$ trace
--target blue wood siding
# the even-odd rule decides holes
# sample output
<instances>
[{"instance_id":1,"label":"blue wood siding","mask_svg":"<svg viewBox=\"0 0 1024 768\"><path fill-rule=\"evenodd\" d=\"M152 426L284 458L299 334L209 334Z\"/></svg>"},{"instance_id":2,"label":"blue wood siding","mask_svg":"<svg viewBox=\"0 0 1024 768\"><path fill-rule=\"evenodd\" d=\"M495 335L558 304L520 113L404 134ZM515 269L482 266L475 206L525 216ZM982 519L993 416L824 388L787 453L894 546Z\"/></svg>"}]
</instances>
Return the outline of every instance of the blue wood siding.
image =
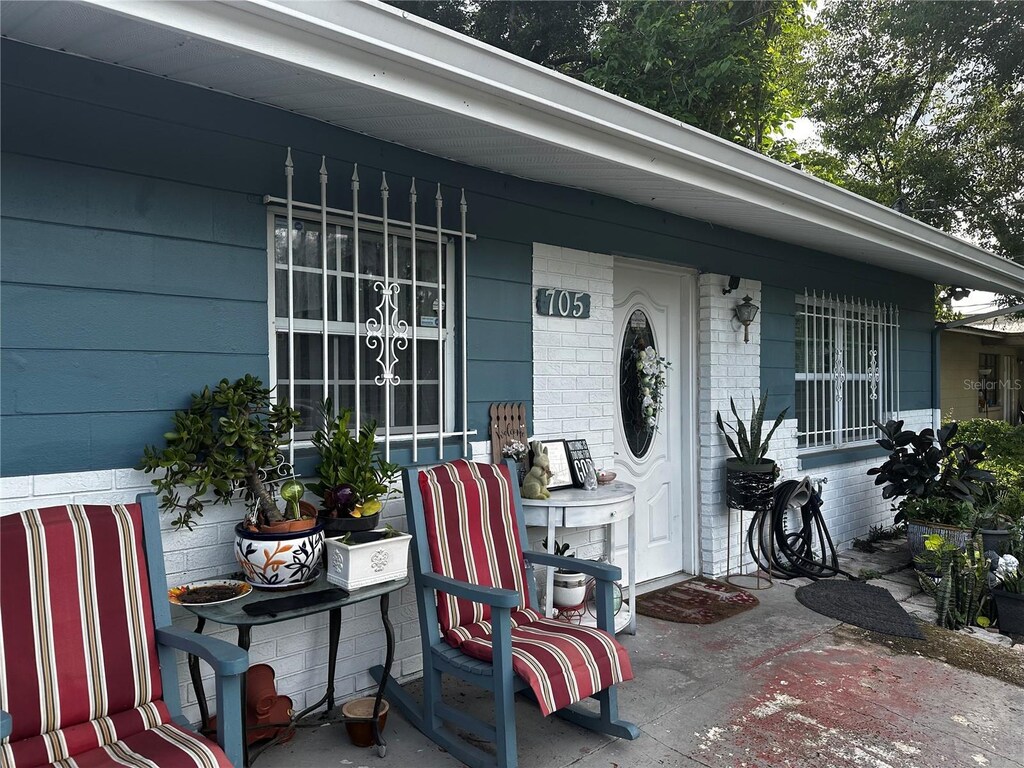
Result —
<instances>
[{"instance_id":1,"label":"blue wood siding","mask_svg":"<svg viewBox=\"0 0 1024 768\"><path fill-rule=\"evenodd\" d=\"M428 199L427 185L442 183L446 197L445 225L457 226L458 187L466 188L473 242L467 270L470 426L486 436L488 403L498 400L532 401L532 242L539 242L679 264L763 281L763 376L775 402L792 402L792 313L794 292L817 287L899 302L909 323L901 339L905 349L904 408L927 407L930 401L929 319L931 288L924 281L573 189L540 184L451 162L247 101L102 64L5 41L2 50L2 208L0 293L2 340L0 472L8 476L131 466L146 442L159 441L173 411L202 385L247 372L269 376L265 195L284 197L284 147L293 147L297 199L317 201L319 153L328 153L329 205L349 209L351 162L360 163L361 209L372 213L382 170L388 175L392 216L407 219L410 177L420 179L420 200Z\"/></svg>"}]
</instances>

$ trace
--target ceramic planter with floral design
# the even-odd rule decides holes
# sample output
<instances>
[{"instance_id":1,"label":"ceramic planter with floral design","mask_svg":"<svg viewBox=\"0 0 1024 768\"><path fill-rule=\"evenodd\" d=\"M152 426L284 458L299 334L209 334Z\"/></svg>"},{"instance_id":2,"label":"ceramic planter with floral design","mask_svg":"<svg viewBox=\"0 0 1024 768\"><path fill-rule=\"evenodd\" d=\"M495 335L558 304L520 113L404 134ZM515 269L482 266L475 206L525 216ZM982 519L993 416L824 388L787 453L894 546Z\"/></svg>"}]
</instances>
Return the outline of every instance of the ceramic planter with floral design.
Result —
<instances>
[{"instance_id":1,"label":"ceramic planter with floral design","mask_svg":"<svg viewBox=\"0 0 1024 768\"><path fill-rule=\"evenodd\" d=\"M299 587L314 581L321 574L324 536L323 526L313 518L282 522L295 524L286 527L299 530L283 530L271 532L256 532L248 529L240 522L235 528L235 556L249 583L258 589L281 590Z\"/></svg>"}]
</instances>

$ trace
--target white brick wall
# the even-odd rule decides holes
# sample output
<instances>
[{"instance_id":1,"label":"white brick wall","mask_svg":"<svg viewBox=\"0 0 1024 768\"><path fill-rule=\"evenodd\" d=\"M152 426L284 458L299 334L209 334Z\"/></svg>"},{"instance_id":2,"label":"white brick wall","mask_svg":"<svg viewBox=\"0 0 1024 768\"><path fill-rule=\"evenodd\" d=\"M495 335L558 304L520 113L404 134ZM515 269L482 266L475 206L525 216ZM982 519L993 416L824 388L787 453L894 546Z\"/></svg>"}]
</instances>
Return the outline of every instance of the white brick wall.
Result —
<instances>
[{"instance_id":1,"label":"white brick wall","mask_svg":"<svg viewBox=\"0 0 1024 768\"><path fill-rule=\"evenodd\" d=\"M757 321L750 326L750 342L744 344L742 327L735 319L733 309L745 295L751 295L754 304L760 305L760 282L743 279L736 291L723 296L722 289L727 285L728 276L702 273L698 279L698 399L700 546L702 572L707 575L721 575L727 572L728 536L731 515L733 570L739 568L739 512L727 509L725 502L725 460L732 455L715 422L716 411L729 414L729 397L735 398L741 417L749 418L751 396L760 397L760 325ZM750 519L750 513L745 513L744 523Z\"/></svg>"},{"instance_id":2,"label":"white brick wall","mask_svg":"<svg viewBox=\"0 0 1024 768\"><path fill-rule=\"evenodd\" d=\"M596 467L610 466L613 458L613 436L615 409L615 363L613 313L613 256L535 243L533 257L533 294L541 287L585 291L591 295L591 316L584 320L533 315L533 439L585 438ZM555 535L560 542L568 542L578 558L595 558L606 556L606 528L558 530ZM538 549L545 533L540 527L529 529L530 545Z\"/></svg>"},{"instance_id":3,"label":"white brick wall","mask_svg":"<svg viewBox=\"0 0 1024 768\"><path fill-rule=\"evenodd\" d=\"M251 663L267 663L275 668L278 692L292 697L298 710L320 699L326 685L327 655L327 618L324 614L252 630ZM137 494L152 489L145 475L132 469L111 470L35 476L0 478L0 515L31 508L76 503L124 503L134 501ZM241 517L240 509L220 506L209 507L194 532L171 530L169 515L164 517L162 532L169 586L238 571L233 552L234 525ZM384 636L376 600L343 609L336 678L336 696L340 701L374 686L366 670L384 661ZM418 676L422 668L414 590L408 588L392 598L389 614L396 629L396 654L394 673L402 679ZM200 720L195 694L190 683L184 654L180 654L178 670L184 714L192 723ZM403 501L392 500L384 511L384 519L400 529L406 530ZM233 643L238 642L235 628L209 623L205 632ZM191 629L195 626L194 617L183 608L172 606L173 623ZM203 663L206 691L214 709L212 671Z\"/></svg>"},{"instance_id":4,"label":"white brick wall","mask_svg":"<svg viewBox=\"0 0 1024 768\"><path fill-rule=\"evenodd\" d=\"M533 377L534 391L533 424L536 440L579 437L586 439L596 466L610 465L613 455L614 385L615 367L613 345L613 256L534 243L533 276L534 295L537 288L559 288L589 292L591 296L591 317L584 320L542 316L533 312Z\"/></svg>"}]
</instances>

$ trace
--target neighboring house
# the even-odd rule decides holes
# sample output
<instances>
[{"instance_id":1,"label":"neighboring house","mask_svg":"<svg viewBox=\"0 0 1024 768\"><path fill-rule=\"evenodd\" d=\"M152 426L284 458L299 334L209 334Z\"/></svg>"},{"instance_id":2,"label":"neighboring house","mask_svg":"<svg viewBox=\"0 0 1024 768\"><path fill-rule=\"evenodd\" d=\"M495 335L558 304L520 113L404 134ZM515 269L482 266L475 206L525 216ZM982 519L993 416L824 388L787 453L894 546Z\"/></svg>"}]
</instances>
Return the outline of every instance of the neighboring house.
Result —
<instances>
[{"instance_id":1,"label":"neighboring house","mask_svg":"<svg viewBox=\"0 0 1024 768\"><path fill-rule=\"evenodd\" d=\"M871 420L898 417L915 429L936 423L939 408L932 288L934 283L1024 293L1024 268L775 161L386 6L366 3L3 3L2 30L2 507L131 499L148 481L133 468L144 444L159 442L174 412L202 385L251 372L276 383L307 411L327 388L345 402L388 421L388 451L401 462L436 460L440 426L446 455L487 455L488 405L495 401L526 401L532 437L586 437L596 461L637 485L641 580L687 572L720 575L727 569L729 513L724 504L724 443L713 422L734 395L746 417L751 396L770 391L769 415L789 409L771 450L786 476L827 477L824 514L840 544L892 519L866 470L880 459ZM273 663L280 686L299 705L321 685L326 631L311 623L253 639L253 659ZM626 338L643 337L672 362L665 410L653 434L622 418L622 349ZM398 354L399 386L377 387L377 359L364 348L378 281L398 284L401 316L416 325L416 377L407 350ZM170 582L230 571L231 514L219 509L193 534L165 533ZM382 645L375 617L345 615L338 694L365 687ZM419 672L414 602L401 605L401 675ZM571 533L581 557L605 553L602 531ZM733 309L747 295L760 309L745 341ZM417 267L412 266L412 177L416 177ZM359 238L353 233L353 165L358 165ZM322 274L319 232L325 214L328 230L327 275ZM325 156L327 210L321 210L321 156ZM354 282L355 241L360 247L358 290ZM308 451L298 450L298 465L309 473ZM284 173L289 146L295 176ZM289 239L289 179L294 185Z\"/></svg>"},{"instance_id":2,"label":"neighboring house","mask_svg":"<svg viewBox=\"0 0 1024 768\"><path fill-rule=\"evenodd\" d=\"M941 334L940 350L941 410L944 419L953 420L980 418L1004 420L1014 424L1021 423L1024 395L1021 390L1024 367L1024 321L1008 318L996 318L958 327L944 329Z\"/></svg>"}]
</instances>

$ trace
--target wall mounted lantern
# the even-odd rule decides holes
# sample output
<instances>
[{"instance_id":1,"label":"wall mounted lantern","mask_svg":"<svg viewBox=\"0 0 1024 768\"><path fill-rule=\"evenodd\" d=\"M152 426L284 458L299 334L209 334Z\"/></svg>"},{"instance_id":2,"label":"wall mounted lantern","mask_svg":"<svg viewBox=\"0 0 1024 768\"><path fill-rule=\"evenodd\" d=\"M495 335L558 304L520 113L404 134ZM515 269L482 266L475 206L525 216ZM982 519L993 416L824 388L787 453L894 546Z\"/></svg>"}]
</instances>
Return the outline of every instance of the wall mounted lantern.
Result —
<instances>
[{"instance_id":1,"label":"wall mounted lantern","mask_svg":"<svg viewBox=\"0 0 1024 768\"><path fill-rule=\"evenodd\" d=\"M737 319L742 325L744 329L744 343L749 343L749 327L753 322L759 310L758 306L753 304L751 296L747 295L744 298L742 303L737 305L734 310Z\"/></svg>"}]
</instances>

